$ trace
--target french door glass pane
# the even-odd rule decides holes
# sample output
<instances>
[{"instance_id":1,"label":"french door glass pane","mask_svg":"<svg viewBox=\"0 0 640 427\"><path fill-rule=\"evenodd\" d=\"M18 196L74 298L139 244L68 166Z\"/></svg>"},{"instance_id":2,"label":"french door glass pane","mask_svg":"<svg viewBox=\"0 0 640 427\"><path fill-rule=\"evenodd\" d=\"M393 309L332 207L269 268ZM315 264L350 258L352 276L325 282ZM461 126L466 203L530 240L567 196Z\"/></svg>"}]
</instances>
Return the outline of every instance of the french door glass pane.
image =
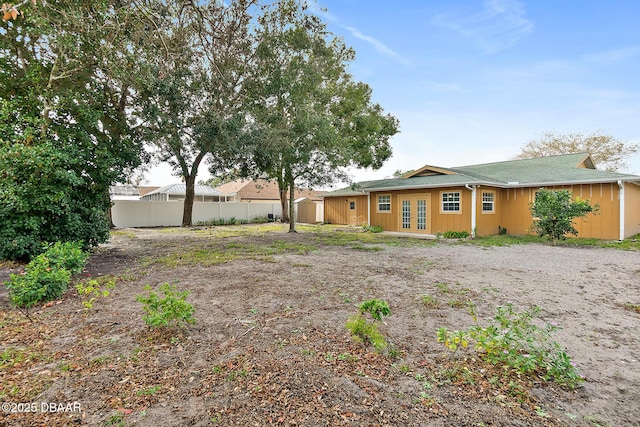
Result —
<instances>
[{"instance_id":1,"label":"french door glass pane","mask_svg":"<svg viewBox=\"0 0 640 427\"><path fill-rule=\"evenodd\" d=\"M412 226L410 224L411 210L410 201L406 200L402 200L402 228L404 229L408 229Z\"/></svg>"},{"instance_id":2,"label":"french door glass pane","mask_svg":"<svg viewBox=\"0 0 640 427\"><path fill-rule=\"evenodd\" d=\"M420 230L425 230L426 228L426 200L418 200L417 203L417 228Z\"/></svg>"}]
</instances>

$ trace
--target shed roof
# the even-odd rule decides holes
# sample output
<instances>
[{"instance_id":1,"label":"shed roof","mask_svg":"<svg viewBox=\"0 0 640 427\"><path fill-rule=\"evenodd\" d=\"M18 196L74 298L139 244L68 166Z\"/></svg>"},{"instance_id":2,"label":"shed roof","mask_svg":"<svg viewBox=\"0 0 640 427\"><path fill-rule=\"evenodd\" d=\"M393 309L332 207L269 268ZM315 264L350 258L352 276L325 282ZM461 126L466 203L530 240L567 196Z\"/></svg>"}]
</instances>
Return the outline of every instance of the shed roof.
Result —
<instances>
[{"instance_id":1,"label":"shed roof","mask_svg":"<svg viewBox=\"0 0 640 427\"><path fill-rule=\"evenodd\" d=\"M486 185L504 188L599 183L615 182L619 181L632 182L640 184L640 176L620 173L596 170L594 165L588 153L578 153L574 154L543 157L538 158L507 161L447 168L431 166L425 166L400 178L360 182L352 186L326 193L326 196L355 195L375 191L442 187L447 186Z\"/></svg>"},{"instance_id":2,"label":"shed roof","mask_svg":"<svg viewBox=\"0 0 640 427\"><path fill-rule=\"evenodd\" d=\"M181 195L186 195L186 185L181 183L171 184L164 186L152 191L145 194L146 196L156 194ZM211 187L204 185L195 185L195 196L218 196L224 194Z\"/></svg>"}]
</instances>

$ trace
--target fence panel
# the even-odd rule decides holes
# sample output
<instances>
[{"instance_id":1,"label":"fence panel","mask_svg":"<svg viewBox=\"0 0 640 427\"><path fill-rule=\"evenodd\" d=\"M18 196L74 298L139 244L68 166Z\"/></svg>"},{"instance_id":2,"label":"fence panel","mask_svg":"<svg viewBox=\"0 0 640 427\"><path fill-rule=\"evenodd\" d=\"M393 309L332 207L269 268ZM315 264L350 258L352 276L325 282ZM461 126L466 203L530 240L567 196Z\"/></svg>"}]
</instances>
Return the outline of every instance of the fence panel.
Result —
<instances>
[{"instance_id":1,"label":"fence panel","mask_svg":"<svg viewBox=\"0 0 640 427\"><path fill-rule=\"evenodd\" d=\"M180 226L182 222L183 210L183 201L157 201L115 200L112 208L112 219L115 227L145 227ZM257 217L265 217L269 214L276 216L282 216L280 203L248 203L240 202L226 203L204 202L194 202L192 219L194 224L201 222L214 220L235 218L239 220L249 221Z\"/></svg>"}]
</instances>

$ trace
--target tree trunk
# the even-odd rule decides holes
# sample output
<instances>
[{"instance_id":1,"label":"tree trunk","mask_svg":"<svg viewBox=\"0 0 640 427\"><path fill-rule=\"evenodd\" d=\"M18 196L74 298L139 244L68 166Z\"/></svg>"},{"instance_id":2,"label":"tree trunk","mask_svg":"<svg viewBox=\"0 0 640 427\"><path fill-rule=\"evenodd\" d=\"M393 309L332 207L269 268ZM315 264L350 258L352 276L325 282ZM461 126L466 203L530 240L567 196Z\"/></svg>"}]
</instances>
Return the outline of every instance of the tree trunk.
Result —
<instances>
[{"instance_id":1,"label":"tree trunk","mask_svg":"<svg viewBox=\"0 0 640 427\"><path fill-rule=\"evenodd\" d=\"M294 199L294 183L290 181L289 186L289 232L291 233L295 233L297 232L295 228L295 210Z\"/></svg>"},{"instance_id":2,"label":"tree trunk","mask_svg":"<svg viewBox=\"0 0 640 427\"><path fill-rule=\"evenodd\" d=\"M280 200L281 204L282 217L281 221L282 223L286 223L289 221L289 217L287 207L287 190L285 186L287 184L283 184L281 187L279 183Z\"/></svg>"},{"instance_id":3,"label":"tree trunk","mask_svg":"<svg viewBox=\"0 0 640 427\"><path fill-rule=\"evenodd\" d=\"M185 183L186 187L186 191L184 203L183 217L182 222L182 227L187 227L192 225L192 216L194 199L195 189L195 183L196 175L192 173L186 177Z\"/></svg>"}]
</instances>

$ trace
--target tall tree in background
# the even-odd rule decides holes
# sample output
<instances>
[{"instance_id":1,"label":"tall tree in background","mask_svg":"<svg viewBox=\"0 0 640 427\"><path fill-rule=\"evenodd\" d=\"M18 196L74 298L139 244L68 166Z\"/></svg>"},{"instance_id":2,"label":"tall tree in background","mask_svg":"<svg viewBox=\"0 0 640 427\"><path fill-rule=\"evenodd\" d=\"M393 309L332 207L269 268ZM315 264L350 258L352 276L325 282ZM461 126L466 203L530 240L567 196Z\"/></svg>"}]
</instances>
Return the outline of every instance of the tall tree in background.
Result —
<instances>
[{"instance_id":1,"label":"tall tree in background","mask_svg":"<svg viewBox=\"0 0 640 427\"><path fill-rule=\"evenodd\" d=\"M138 164L141 146L134 130L130 114L135 95L132 89L139 71L134 38L144 33L136 14L127 5L121 6L106 0L90 2L79 1L43 2L27 9L9 10L9 19L0 25L0 75L4 86L0 94L0 258L28 258L41 252L43 242L80 240L88 247L104 241L110 236L107 214L110 203L108 188L111 183L124 178L126 171Z\"/></svg>"},{"instance_id":2,"label":"tall tree in background","mask_svg":"<svg viewBox=\"0 0 640 427\"><path fill-rule=\"evenodd\" d=\"M354 58L354 52L327 31L326 26L319 18L308 11L306 2L294 0L279 0L265 7L258 20L256 53L247 85L247 93L252 102L250 113L254 134L253 144L248 150L243 169L245 175L275 180L279 188L284 217L288 216L291 231L295 231L294 203L296 187L304 186L311 187L348 179L345 169L351 166L379 168L392 155L388 139L397 133L397 119L384 113L380 106L371 102L371 90L365 83L354 82L346 67ZM288 215L285 214L287 190L289 199Z\"/></svg>"},{"instance_id":3,"label":"tall tree in background","mask_svg":"<svg viewBox=\"0 0 640 427\"><path fill-rule=\"evenodd\" d=\"M612 136L603 134L598 132L588 135L577 133L560 134L549 132L542 135L540 139L531 141L523 147L515 159L524 159L555 155L569 154L585 152L589 153L597 168L609 171L615 171L628 167L625 159L637 152L640 147L636 144L620 141Z\"/></svg>"},{"instance_id":4,"label":"tall tree in background","mask_svg":"<svg viewBox=\"0 0 640 427\"><path fill-rule=\"evenodd\" d=\"M143 91L146 101L142 116L145 138L156 150L158 158L169 163L176 174L183 178L186 188L182 226L191 225L196 179L199 167L206 158L217 167L227 167L239 154L238 141L242 134L246 117L243 111L244 93L242 86L246 67L251 53L252 41L250 35L251 9L256 0L236 0L227 5L217 1L193 2L150 1L145 4L146 12L153 17L155 27L147 41L150 50L146 59L152 69Z\"/></svg>"}]
</instances>

